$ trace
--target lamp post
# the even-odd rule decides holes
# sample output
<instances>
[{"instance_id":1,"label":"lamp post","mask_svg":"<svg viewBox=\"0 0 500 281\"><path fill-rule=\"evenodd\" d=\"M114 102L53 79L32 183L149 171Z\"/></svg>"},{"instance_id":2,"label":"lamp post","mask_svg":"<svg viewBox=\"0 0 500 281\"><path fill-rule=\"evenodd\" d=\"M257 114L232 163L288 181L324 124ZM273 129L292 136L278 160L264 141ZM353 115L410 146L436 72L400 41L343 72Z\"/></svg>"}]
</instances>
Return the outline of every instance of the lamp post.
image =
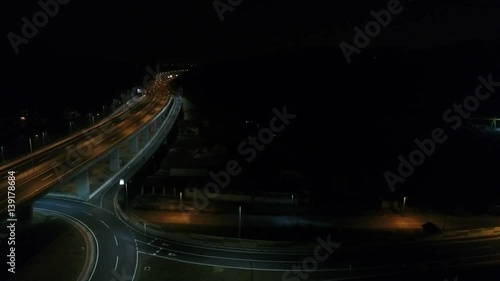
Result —
<instances>
[{"instance_id":1,"label":"lamp post","mask_svg":"<svg viewBox=\"0 0 500 281\"><path fill-rule=\"evenodd\" d=\"M34 169L33 153L33 149L31 137L29 137L30 153L31 159L32 169Z\"/></svg>"},{"instance_id":2,"label":"lamp post","mask_svg":"<svg viewBox=\"0 0 500 281\"><path fill-rule=\"evenodd\" d=\"M45 141L45 136L46 132L42 132L42 144L44 147L46 142Z\"/></svg>"},{"instance_id":3,"label":"lamp post","mask_svg":"<svg viewBox=\"0 0 500 281\"><path fill-rule=\"evenodd\" d=\"M238 230L239 235L239 239L241 239L241 206L239 206L239 232Z\"/></svg>"},{"instance_id":4,"label":"lamp post","mask_svg":"<svg viewBox=\"0 0 500 281\"><path fill-rule=\"evenodd\" d=\"M125 209L128 210L128 190L127 183L124 179L120 179L120 184L121 186L125 185L125 204L126 202L125 207L126 205Z\"/></svg>"},{"instance_id":5,"label":"lamp post","mask_svg":"<svg viewBox=\"0 0 500 281\"><path fill-rule=\"evenodd\" d=\"M406 201L408 197L406 196L404 196L403 200L404 198L403 203L402 214L404 217L404 213Z\"/></svg>"},{"instance_id":6,"label":"lamp post","mask_svg":"<svg viewBox=\"0 0 500 281\"><path fill-rule=\"evenodd\" d=\"M0 146L2 161L2 163L5 159L4 158L4 146Z\"/></svg>"},{"instance_id":7,"label":"lamp post","mask_svg":"<svg viewBox=\"0 0 500 281\"><path fill-rule=\"evenodd\" d=\"M33 152L32 141L30 136L29 138L29 142L30 150L30 154L34 153Z\"/></svg>"},{"instance_id":8,"label":"lamp post","mask_svg":"<svg viewBox=\"0 0 500 281\"><path fill-rule=\"evenodd\" d=\"M180 192L180 204L182 204L182 192Z\"/></svg>"}]
</instances>

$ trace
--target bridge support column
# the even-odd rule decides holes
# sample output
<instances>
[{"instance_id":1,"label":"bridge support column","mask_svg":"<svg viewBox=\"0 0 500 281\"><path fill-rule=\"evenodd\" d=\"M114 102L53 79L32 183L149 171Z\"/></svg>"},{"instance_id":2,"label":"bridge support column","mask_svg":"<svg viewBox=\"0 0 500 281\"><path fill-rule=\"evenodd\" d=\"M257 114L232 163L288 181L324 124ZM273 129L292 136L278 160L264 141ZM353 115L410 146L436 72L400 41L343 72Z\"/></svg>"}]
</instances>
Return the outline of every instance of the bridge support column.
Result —
<instances>
[{"instance_id":1,"label":"bridge support column","mask_svg":"<svg viewBox=\"0 0 500 281\"><path fill-rule=\"evenodd\" d=\"M28 205L24 206L21 208L20 209L16 209L16 219L19 221L31 221L33 217L33 206L31 203Z\"/></svg>"},{"instance_id":2,"label":"bridge support column","mask_svg":"<svg viewBox=\"0 0 500 281\"><path fill-rule=\"evenodd\" d=\"M143 129L142 134L143 143L145 144L149 141L150 137L149 130L149 126L147 126L147 127Z\"/></svg>"},{"instance_id":3,"label":"bridge support column","mask_svg":"<svg viewBox=\"0 0 500 281\"><path fill-rule=\"evenodd\" d=\"M89 199L90 193L89 177L88 173L88 169L87 169L83 171L78 175L77 174L76 180L77 196L84 199L86 201Z\"/></svg>"},{"instance_id":4,"label":"bridge support column","mask_svg":"<svg viewBox=\"0 0 500 281\"><path fill-rule=\"evenodd\" d=\"M157 128L157 119L156 119L150 124L150 128L151 132L156 132Z\"/></svg>"},{"instance_id":5,"label":"bridge support column","mask_svg":"<svg viewBox=\"0 0 500 281\"><path fill-rule=\"evenodd\" d=\"M138 136L136 135L132 137L129 142L129 149L131 153L136 154L138 151Z\"/></svg>"},{"instance_id":6,"label":"bridge support column","mask_svg":"<svg viewBox=\"0 0 500 281\"><path fill-rule=\"evenodd\" d=\"M120 166L120 162L119 151L117 147L115 150L111 152L109 156L110 164L110 170L111 172L115 172L119 170L121 165Z\"/></svg>"}]
</instances>

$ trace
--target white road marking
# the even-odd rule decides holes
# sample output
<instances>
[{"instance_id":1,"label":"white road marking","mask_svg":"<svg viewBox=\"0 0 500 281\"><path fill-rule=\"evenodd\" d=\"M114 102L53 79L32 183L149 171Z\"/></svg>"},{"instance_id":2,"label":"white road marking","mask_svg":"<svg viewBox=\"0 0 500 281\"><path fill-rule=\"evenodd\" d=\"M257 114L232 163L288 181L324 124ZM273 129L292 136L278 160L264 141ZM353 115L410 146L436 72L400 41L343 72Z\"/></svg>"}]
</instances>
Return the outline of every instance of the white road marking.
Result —
<instances>
[{"instance_id":1,"label":"white road marking","mask_svg":"<svg viewBox=\"0 0 500 281\"><path fill-rule=\"evenodd\" d=\"M108 229L109 227L105 222L101 220L102 224L103 223Z\"/></svg>"},{"instance_id":2,"label":"white road marking","mask_svg":"<svg viewBox=\"0 0 500 281\"><path fill-rule=\"evenodd\" d=\"M109 139L112 141L117 138L115 137L111 138L113 139Z\"/></svg>"},{"instance_id":3,"label":"white road marking","mask_svg":"<svg viewBox=\"0 0 500 281\"><path fill-rule=\"evenodd\" d=\"M46 157L39 159L38 162L42 162L44 160L49 158L51 156L46 156Z\"/></svg>"},{"instance_id":4,"label":"white road marking","mask_svg":"<svg viewBox=\"0 0 500 281\"><path fill-rule=\"evenodd\" d=\"M116 271L118 265L119 257L118 255L116 258L115 268L113 269Z\"/></svg>"},{"instance_id":5,"label":"white road marking","mask_svg":"<svg viewBox=\"0 0 500 281\"><path fill-rule=\"evenodd\" d=\"M92 280L92 278L95 272L99 259L99 243L93 231L86 225L81 221L69 215L55 211L41 208L37 208L40 209L47 211L45 212L50 212L58 214L61 216L63 216L72 219L76 221L85 227L92 235L96 244L96 260L93 267L92 271L88 280ZM138 258L138 255L135 256Z\"/></svg>"},{"instance_id":6,"label":"white road marking","mask_svg":"<svg viewBox=\"0 0 500 281\"><path fill-rule=\"evenodd\" d=\"M116 237L114 234L114 238L116 245L117 246L118 246L118 242Z\"/></svg>"},{"instance_id":7,"label":"white road marking","mask_svg":"<svg viewBox=\"0 0 500 281\"><path fill-rule=\"evenodd\" d=\"M43 178L41 181L43 181L52 176L53 176L53 173L51 173L51 174Z\"/></svg>"},{"instance_id":8,"label":"white road marking","mask_svg":"<svg viewBox=\"0 0 500 281\"><path fill-rule=\"evenodd\" d=\"M60 204L54 204L61 207L70 208L68 206Z\"/></svg>"},{"instance_id":9,"label":"white road marking","mask_svg":"<svg viewBox=\"0 0 500 281\"><path fill-rule=\"evenodd\" d=\"M94 216L92 214L85 211L81 211L84 213L85 213L90 216Z\"/></svg>"}]
</instances>

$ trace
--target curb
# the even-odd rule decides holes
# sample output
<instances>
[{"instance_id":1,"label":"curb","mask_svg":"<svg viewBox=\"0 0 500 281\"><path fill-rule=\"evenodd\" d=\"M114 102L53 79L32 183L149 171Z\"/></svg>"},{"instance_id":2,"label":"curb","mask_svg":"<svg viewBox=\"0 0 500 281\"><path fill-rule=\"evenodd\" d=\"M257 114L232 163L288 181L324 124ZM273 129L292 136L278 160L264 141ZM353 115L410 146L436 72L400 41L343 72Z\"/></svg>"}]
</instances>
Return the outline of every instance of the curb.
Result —
<instances>
[{"instance_id":1,"label":"curb","mask_svg":"<svg viewBox=\"0 0 500 281\"><path fill-rule=\"evenodd\" d=\"M39 212L52 215L58 217L63 220L75 227L81 233L85 240L87 256L85 260L85 263L81 272L77 280L80 281L87 281L91 278L92 272L92 266L96 264L95 251L96 253L96 244L91 234L86 227L77 222L72 218L68 216L58 212L46 209L40 208L36 208Z\"/></svg>"}]
</instances>

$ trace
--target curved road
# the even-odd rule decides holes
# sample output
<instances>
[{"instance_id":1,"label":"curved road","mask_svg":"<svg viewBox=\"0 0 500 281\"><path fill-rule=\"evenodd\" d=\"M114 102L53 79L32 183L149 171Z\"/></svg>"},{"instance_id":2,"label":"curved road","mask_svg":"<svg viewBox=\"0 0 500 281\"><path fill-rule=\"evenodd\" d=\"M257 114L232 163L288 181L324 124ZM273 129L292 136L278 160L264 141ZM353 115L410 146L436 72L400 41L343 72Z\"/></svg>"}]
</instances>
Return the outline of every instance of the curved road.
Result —
<instances>
[{"instance_id":1,"label":"curved road","mask_svg":"<svg viewBox=\"0 0 500 281\"><path fill-rule=\"evenodd\" d=\"M497 263L500 251L500 239L479 239L463 242L443 242L406 244L404 248L399 245L378 245L366 246L362 249L347 245L340 246L333 242L322 242L311 252L272 251L266 252L255 250L233 250L204 246L157 238L136 230L120 217L115 209L116 203L115 199L120 189L119 183L113 183L110 187L102 191L92 200L93 204L63 199L43 198L34 203L35 209L50 211L71 218L85 226L92 234L96 243L96 263L92 267L91 280L137 280L139 272L138 256L142 254L193 264L239 269L277 271L282 272L292 280L292 275L285 272L313 265L315 271L327 272L338 280L345 279L356 279L395 273L404 273L458 266L466 266L489 263ZM7 170L13 169L18 171L16 194L19 204L45 192L58 178L53 168L68 162L68 147L92 141L93 152L79 160L71 170L65 171L63 177L106 152L138 129L168 103L170 99L160 91L155 91L137 103L130 117L121 120L126 111L122 110L98 125L111 127L109 133L96 140L80 134L38 153L31 159L27 159L3 168L0 173L3 179ZM0 212L6 212L6 186L4 181L0 187L0 191L3 201L0 201Z\"/></svg>"},{"instance_id":2,"label":"curved road","mask_svg":"<svg viewBox=\"0 0 500 281\"><path fill-rule=\"evenodd\" d=\"M68 200L45 198L35 202L35 208L59 212L77 219L92 231L95 236L99 249L97 263L91 280L111 280L120 276L125 280L138 280L139 269L138 254L149 255L186 263L238 269L276 271L285 272L304 265L303 261L317 256L313 252L264 252L256 250L230 250L197 245L153 237L135 229L122 220L115 209L115 199L121 188L117 183L95 197L95 205ZM332 254L328 253L328 247L321 247L317 255L326 259L318 264L316 271L328 272L335 280L356 279L397 274L408 274L430 270L438 270L448 267L464 267L488 264L497 264L500 259L500 238L424 243L408 243L404 248L399 245L374 245L368 248L360 249L351 246L335 248ZM293 273L288 273L289 278L294 277Z\"/></svg>"}]
</instances>

